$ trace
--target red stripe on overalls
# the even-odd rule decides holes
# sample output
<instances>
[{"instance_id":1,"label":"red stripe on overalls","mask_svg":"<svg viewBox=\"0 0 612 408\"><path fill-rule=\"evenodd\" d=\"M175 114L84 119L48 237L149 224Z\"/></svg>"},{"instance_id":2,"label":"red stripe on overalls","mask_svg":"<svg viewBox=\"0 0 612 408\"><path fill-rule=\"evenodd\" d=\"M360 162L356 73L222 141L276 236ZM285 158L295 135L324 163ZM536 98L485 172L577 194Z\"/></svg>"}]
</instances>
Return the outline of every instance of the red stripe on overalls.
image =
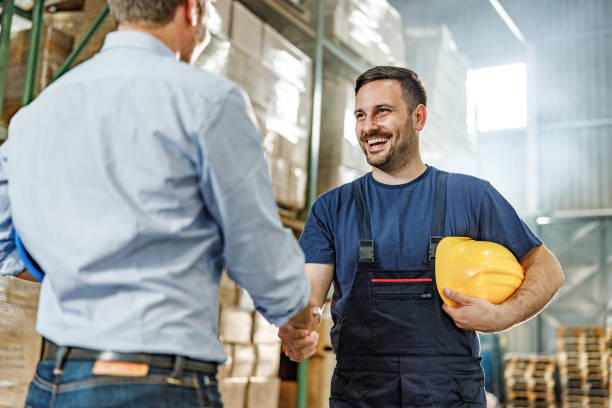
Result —
<instances>
[{"instance_id":1,"label":"red stripe on overalls","mask_svg":"<svg viewBox=\"0 0 612 408\"><path fill-rule=\"evenodd\" d=\"M399 283L406 282L430 282L433 280L430 278L423 278L421 279L371 279L371 282L395 282Z\"/></svg>"}]
</instances>

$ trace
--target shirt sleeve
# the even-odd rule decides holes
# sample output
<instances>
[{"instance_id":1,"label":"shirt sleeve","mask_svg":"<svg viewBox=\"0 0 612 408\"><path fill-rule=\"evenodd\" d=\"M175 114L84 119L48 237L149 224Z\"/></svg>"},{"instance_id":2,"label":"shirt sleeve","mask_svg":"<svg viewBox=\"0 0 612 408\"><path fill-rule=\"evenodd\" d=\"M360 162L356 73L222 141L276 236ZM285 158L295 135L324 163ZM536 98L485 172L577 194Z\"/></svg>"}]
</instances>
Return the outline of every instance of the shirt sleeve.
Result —
<instances>
[{"instance_id":1,"label":"shirt sleeve","mask_svg":"<svg viewBox=\"0 0 612 408\"><path fill-rule=\"evenodd\" d=\"M229 276L249 292L253 299L257 310L269 321L279 326L307 306L310 295L310 283L304 268L304 256L291 232L282 226L277 210L267 164L263 152L261 136L253 123L249 102L239 88L233 88L220 105L218 113L202 136L202 147L203 161L201 179L201 190L207 208L217 222L224 241L224 253Z\"/></svg>"},{"instance_id":2,"label":"shirt sleeve","mask_svg":"<svg viewBox=\"0 0 612 408\"><path fill-rule=\"evenodd\" d=\"M0 149L0 274L6 276L13 276L23 271L25 267L18 254L14 241L14 230L12 221L10 203L8 193L8 181L6 171L7 156L5 155L8 144L5 143Z\"/></svg>"},{"instance_id":3,"label":"shirt sleeve","mask_svg":"<svg viewBox=\"0 0 612 408\"><path fill-rule=\"evenodd\" d=\"M333 234L329 214L325 206L325 202L324 198L319 198L314 204L309 215L299 242L302 249L305 255L306 263L323 263L327 264L336 262L336 254Z\"/></svg>"},{"instance_id":4,"label":"shirt sleeve","mask_svg":"<svg viewBox=\"0 0 612 408\"><path fill-rule=\"evenodd\" d=\"M520 260L535 246L543 244L524 222L520 218L514 209L500 193L491 185L488 182L486 188L484 189L480 207L479 226L479 240L496 242L506 247Z\"/></svg>"}]
</instances>

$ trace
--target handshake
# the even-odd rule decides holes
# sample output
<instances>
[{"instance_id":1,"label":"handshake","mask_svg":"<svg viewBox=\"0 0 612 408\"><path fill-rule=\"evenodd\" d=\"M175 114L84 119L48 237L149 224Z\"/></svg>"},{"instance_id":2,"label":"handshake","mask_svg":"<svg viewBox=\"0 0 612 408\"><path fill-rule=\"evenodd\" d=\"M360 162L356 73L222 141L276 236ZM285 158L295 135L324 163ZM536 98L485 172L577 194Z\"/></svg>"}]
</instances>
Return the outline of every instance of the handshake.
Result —
<instances>
[{"instance_id":1,"label":"handshake","mask_svg":"<svg viewBox=\"0 0 612 408\"><path fill-rule=\"evenodd\" d=\"M311 356L315 353L319 337L317 330L319 324L321 320L322 311L315 298L310 298L309 304L299 313L291 318L287 323L279 328L278 336L282 340L284 352L286 356L295 362L300 362Z\"/></svg>"}]
</instances>

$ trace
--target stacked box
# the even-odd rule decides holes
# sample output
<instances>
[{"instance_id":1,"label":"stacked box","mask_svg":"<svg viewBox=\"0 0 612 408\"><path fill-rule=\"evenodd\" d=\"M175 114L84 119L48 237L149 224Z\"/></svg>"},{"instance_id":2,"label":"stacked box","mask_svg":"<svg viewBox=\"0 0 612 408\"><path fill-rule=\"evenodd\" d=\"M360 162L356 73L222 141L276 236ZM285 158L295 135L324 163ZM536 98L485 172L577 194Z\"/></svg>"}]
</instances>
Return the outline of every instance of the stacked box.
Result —
<instances>
[{"instance_id":1,"label":"stacked box","mask_svg":"<svg viewBox=\"0 0 612 408\"><path fill-rule=\"evenodd\" d=\"M24 89L27 63L30 40L30 29L11 33L9 49L9 54L4 103L2 113L2 121L7 123L14 114L20 108ZM40 53L35 86L35 96L50 83L65 60L72 50L74 39L70 34L50 26L43 27Z\"/></svg>"},{"instance_id":2,"label":"stacked box","mask_svg":"<svg viewBox=\"0 0 612 408\"><path fill-rule=\"evenodd\" d=\"M554 372L556 367L556 361L554 357L548 356L541 356L525 355L523 356L512 356L507 359L505 365L504 375L506 387L506 397L510 406L533 407L555 407L556 405Z\"/></svg>"},{"instance_id":3,"label":"stacked box","mask_svg":"<svg viewBox=\"0 0 612 408\"><path fill-rule=\"evenodd\" d=\"M37 362L41 352L42 338L35 330L40 283L26 281L12 277L0 277L0 338L0 407L11 407L24 406L26 396L29 384L34 375Z\"/></svg>"},{"instance_id":4,"label":"stacked box","mask_svg":"<svg viewBox=\"0 0 612 408\"><path fill-rule=\"evenodd\" d=\"M209 18L207 27L212 34L225 39L229 38L230 34L231 10L232 4L231 0L215 0L211 5L209 12Z\"/></svg>"},{"instance_id":5,"label":"stacked box","mask_svg":"<svg viewBox=\"0 0 612 408\"><path fill-rule=\"evenodd\" d=\"M329 400L331 388L331 381L336 362L335 354L331 351L327 351L313 356L308 360L308 370L307 403L308 408L325 408L329 407Z\"/></svg>"},{"instance_id":6,"label":"stacked box","mask_svg":"<svg viewBox=\"0 0 612 408\"><path fill-rule=\"evenodd\" d=\"M323 93L324 109L322 110L320 150L319 155L318 181L317 192L321 194L342 184L350 182L368 172L370 168L358 142L355 132L354 105L355 98L354 93L354 84L338 75L326 72L323 83Z\"/></svg>"},{"instance_id":7,"label":"stacked box","mask_svg":"<svg viewBox=\"0 0 612 408\"><path fill-rule=\"evenodd\" d=\"M321 321L318 328L319 340L317 346L317 353L321 354L332 351L331 334L331 329L333 326L333 322L331 314L331 305L330 301L327 301L324 306L322 312Z\"/></svg>"},{"instance_id":8,"label":"stacked box","mask_svg":"<svg viewBox=\"0 0 612 408\"><path fill-rule=\"evenodd\" d=\"M378 65L392 65L403 66L405 62L404 57L404 47L403 36L398 34L403 30L402 18L398 11L385 0L333 0L325 2L326 35L335 41L345 46L373 66ZM315 0L308 0L309 6L314 7Z\"/></svg>"},{"instance_id":9,"label":"stacked box","mask_svg":"<svg viewBox=\"0 0 612 408\"><path fill-rule=\"evenodd\" d=\"M107 0L86 0L83 11L60 11L53 13L46 13L44 20L45 26L53 26L72 35L75 39L75 45L80 42L95 20L107 4ZM73 65L73 67L90 58L100 50L108 33L116 29L116 23L110 14L109 14L90 39L88 43L78 56Z\"/></svg>"},{"instance_id":10,"label":"stacked box","mask_svg":"<svg viewBox=\"0 0 612 408\"><path fill-rule=\"evenodd\" d=\"M224 406L246 408L277 408L280 389L279 369L281 349L276 327L266 321L261 314L253 311L252 304L245 308L245 299L248 295L224 271L221 280L219 295L220 308L219 327L219 337L228 356L226 363L219 368L218 375Z\"/></svg>"},{"instance_id":11,"label":"stacked box","mask_svg":"<svg viewBox=\"0 0 612 408\"><path fill-rule=\"evenodd\" d=\"M312 84L311 70L312 66L311 59L252 13L241 3L233 2L230 12L232 21L229 40L220 36L215 36L196 64L206 70L227 77L242 87L249 95L258 126L264 138L264 147L277 203L282 207L289 209L301 209L305 205L307 176L308 139L312 104L311 92Z\"/></svg>"},{"instance_id":12,"label":"stacked box","mask_svg":"<svg viewBox=\"0 0 612 408\"><path fill-rule=\"evenodd\" d=\"M407 66L418 74L425 84L428 93L427 120L420 139L420 146L422 154L426 158L435 153L442 153L440 165L455 169L456 162L446 164L443 160L452 161L457 150L471 152L472 160L461 158L462 162L475 162L475 140L468 134L467 125L467 92L466 85L469 62L458 50L450 32L445 26L435 28L417 28L413 27L406 29L406 52ZM472 170L460 168L456 170L467 171Z\"/></svg>"},{"instance_id":13,"label":"stacked box","mask_svg":"<svg viewBox=\"0 0 612 408\"><path fill-rule=\"evenodd\" d=\"M563 407L571 408L582 407L603 408L609 406L609 351L605 332L602 327L582 327L565 326L557 328L557 355L562 389Z\"/></svg>"}]
</instances>

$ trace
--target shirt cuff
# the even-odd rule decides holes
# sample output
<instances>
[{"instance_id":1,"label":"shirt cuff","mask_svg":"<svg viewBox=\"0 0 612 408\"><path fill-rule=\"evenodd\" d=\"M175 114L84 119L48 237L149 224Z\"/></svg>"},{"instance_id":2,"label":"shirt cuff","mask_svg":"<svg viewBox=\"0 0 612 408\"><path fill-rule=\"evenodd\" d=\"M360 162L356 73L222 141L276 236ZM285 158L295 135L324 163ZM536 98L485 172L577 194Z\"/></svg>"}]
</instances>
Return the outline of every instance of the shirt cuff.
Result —
<instances>
[{"instance_id":1,"label":"shirt cuff","mask_svg":"<svg viewBox=\"0 0 612 408\"><path fill-rule=\"evenodd\" d=\"M285 314L282 316L272 316L266 315L265 311L258 310L263 316L267 318L269 322L277 326L278 327L282 326L290 320L294 316L301 312L309 303L311 291L310 280L308 276L305 273L302 288L302 296L298 299L298 303Z\"/></svg>"}]
</instances>

